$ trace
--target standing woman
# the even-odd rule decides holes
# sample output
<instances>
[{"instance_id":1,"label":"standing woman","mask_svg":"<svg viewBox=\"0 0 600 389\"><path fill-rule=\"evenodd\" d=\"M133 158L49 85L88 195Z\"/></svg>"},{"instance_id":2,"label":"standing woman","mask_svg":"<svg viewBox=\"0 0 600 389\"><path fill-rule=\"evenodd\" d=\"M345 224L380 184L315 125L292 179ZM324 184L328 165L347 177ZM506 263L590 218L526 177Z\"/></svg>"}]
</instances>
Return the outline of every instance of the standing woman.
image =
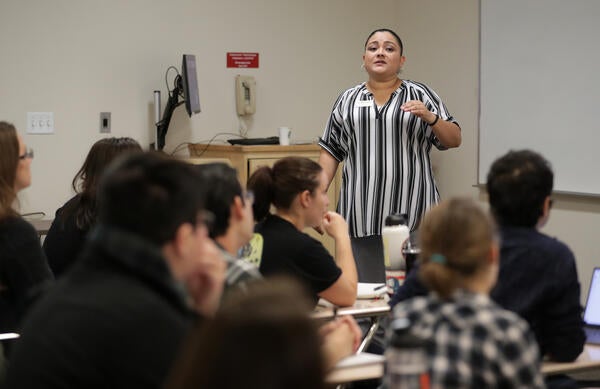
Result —
<instances>
[{"instance_id":1,"label":"standing woman","mask_svg":"<svg viewBox=\"0 0 600 389\"><path fill-rule=\"evenodd\" d=\"M254 230L262 236L262 251L260 247L260 271L265 276L286 274L296 278L309 288L315 304L320 296L338 306L349 306L355 302L357 291L357 275L346 222L338 213L326 211L329 204L326 177L319 164L307 158L295 157L286 157L276 162L272 168L264 166L254 172L248 182L248 189L253 191L255 196L254 209L256 219L260 221ZM320 226L335 240L336 259L334 259L321 243L303 232L304 228ZM268 213L270 205L274 206L275 214Z\"/></svg>"},{"instance_id":2,"label":"standing woman","mask_svg":"<svg viewBox=\"0 0 600 389\"><path fill-rule=\"evenodd\" d=\"M19 323L29 305L46 281L51 281L53 277L44 254L41 248L38 235L33 226L24 220L13 207L17 197L17 193L31 184L31 174L30 167L33 156L33 151L25 146L22 139L12 124L1 121L0 126L0 332L18 332Z\"/></svg>"},{"instance_id":3,"label":"standing woman","mask_svg":"<svg viewBox=\"0 0 600 389\"><path fill-rule=\"evenodd\" d=\"M127 137L119 138L111 137L98 140L91 148L82 166L76 174L72 182L72 186L76 195L57 210L55 218L44 241L43 248L54 275L58 278L74 263L84 244L87 233L95 222L97 207L96 200L97 186L102 174L111 161L121 154L128 152L142 152L141 147L137 141Z\"/></svg>"},{"instance_id":4,"label":"standing woman","mask_svg":"<svg viewBox=\"0 0 600 389\"><path fill-rule=\"evenodd\" d=\"M439 195L434 178L429 156L432 145L441 150L459 146L461 142L461 131L459 125L450 114L437 93L423 83L400 79L398 75L405 61L402 42L396 33L388 29L379 29L372 32L367 39L363 56L363 65L368 75L368 80L342 93L335 103L322 138L318 143L322 148L319 161L325 172L328 185L333 178L340 162L344 162L341 192L338 210L348 223L360 280L364 282L379 282L385 280L381 231L386 216L393 213L404 213L409 215L409 226L411 231L416 229L423 213L432 205L439 201Z\"/></svg>"}]
</instances>

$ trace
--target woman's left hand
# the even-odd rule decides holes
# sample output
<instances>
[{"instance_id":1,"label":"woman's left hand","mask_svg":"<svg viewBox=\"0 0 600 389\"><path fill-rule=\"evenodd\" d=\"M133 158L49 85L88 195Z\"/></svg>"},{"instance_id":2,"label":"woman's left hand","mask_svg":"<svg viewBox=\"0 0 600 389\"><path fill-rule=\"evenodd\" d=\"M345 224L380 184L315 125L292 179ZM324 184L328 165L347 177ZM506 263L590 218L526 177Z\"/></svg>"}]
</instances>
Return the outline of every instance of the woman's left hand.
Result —
<instances>
[{"instance_id":1,"label":"woman's left hand","mask_svg":"<svg viewBox=\"0 0 600 389\"><path fill-rule=\"evenodd\" d=\"M423 120L427 123L432 123L436 119L436 115L428 110L423 102L419 100L410 100L403 104L400 108L406 112L412 113L417 116Z\"/></svg>"}]
</instances>

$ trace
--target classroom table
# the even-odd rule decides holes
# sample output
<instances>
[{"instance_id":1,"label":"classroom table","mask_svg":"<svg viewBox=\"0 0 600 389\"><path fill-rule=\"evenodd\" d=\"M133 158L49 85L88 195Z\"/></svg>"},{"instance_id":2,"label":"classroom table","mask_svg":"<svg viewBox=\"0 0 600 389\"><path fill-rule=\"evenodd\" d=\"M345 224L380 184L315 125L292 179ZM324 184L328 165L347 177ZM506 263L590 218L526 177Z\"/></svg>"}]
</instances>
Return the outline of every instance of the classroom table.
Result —
<instances>
[{"instance_id":1,"label":"classroom table","mask_svg":"<svg viewBox=\"0 0 600 389\"><path fill-rule=\"evenodd\" d=\"M349 383L354 381L358 381L370 379L377 379L382 377L384 373L384 359L382 355L378 355L365 352L353 355L342 360L327 374L325 381L329 384L339 385Z\"/></svg>"},{"instance_id":2,"label":"classroom table","mask_svg":"<svg viewBox=\"0 0 600 389\"><path fill-rule=\"evenodd\" d=\"M336 309L331 303L321 300L312 314L313 319L332 319L336 314L339 316L350 315L356 318L370 318L370 326L365 336L358 349L358 353L364 351L370 343L380 325L380 320L390 312L390 307L388 303L389 299L386 294L385 298L365 299L357 299L354 305L349 307L339 308L335 313Z\"/></svg>"},{"instance_id":3,"label":"classroom table","mask_svg":"<svg viewBox=\"0 0 600 389\"><path fill-rule=\"evenodd\" d=\"M583 351L574 362L560 362L544 361L542 365L542 372L544 375L567 374L592 369L600 369L600 345L596 345L586 344Z\"/></svg>"},{"instance_id":4,"label":"classroom table","mask_svg":"<svg viewBox=\"0 0 600 389\"><path fill-rule=\"evenodd\" d=\"M384 371L384 361L383 357L376 358L369 355L365 358L361 356L355 355L346 360L342 360L340 364L330 371L326 377L326 382L333 384L342 384L360 380L375 379L383 377ZM586 344L583 351L575 361L571 362L563 363L547 361L543 361L541 369L542 373L546 376L558 374L566 374L595 369L600 369L600 345L596 345Z\"/></svg>"}]
</instances>

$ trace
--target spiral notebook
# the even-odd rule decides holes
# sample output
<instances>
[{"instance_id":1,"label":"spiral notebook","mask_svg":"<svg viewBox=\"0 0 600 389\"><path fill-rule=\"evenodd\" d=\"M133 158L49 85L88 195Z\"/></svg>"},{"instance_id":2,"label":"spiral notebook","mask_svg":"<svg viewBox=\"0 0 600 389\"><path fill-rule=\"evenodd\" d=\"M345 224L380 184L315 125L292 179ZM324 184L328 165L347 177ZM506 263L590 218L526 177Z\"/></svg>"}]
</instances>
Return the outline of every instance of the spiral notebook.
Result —
<instances>
[{"instance_id":1,"label":"spiral notebook","mask_svg":"<svg viewBox=\"0 0 600 389\"><path fill-rule=\"evenodd\" d=\"M387 293L387 285L384 283L365 283L359 282L357 288L357 299L372 299L376 298L381 297Z\"/></svg>"}]
</instances>

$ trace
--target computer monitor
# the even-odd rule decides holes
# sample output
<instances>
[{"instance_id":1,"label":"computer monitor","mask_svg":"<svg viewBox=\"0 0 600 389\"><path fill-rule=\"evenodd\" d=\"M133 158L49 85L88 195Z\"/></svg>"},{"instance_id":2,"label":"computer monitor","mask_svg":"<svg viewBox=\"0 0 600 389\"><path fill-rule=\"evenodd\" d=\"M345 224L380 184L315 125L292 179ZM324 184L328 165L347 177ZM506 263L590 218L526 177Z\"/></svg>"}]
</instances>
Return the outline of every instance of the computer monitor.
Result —
<instances>
[{"instance_id":1,"label":"computer monitor","mask_svg":"<svg viewBox=\"0 0 600 389\"><path fill-rule=\"evenodd\" d=\"M198 113L201 111L200 104L198 87L196 65L196 59L194 55L184 54L182 62L183 97L185 102L186 110L191 118L193 113Z\"/></svg>"},{"instance_id":2,"label":"computer monitor","mask_svg":"<svg viewBox=\"0 0 600 389\"><path fill-rule=\"evenodd\" d=\"M162 119L156 125L156 144L155 146L157 150L162 150L165 145L166 136L173 112L179 105L185 103L187 113L190 117L194 114L200 112L200 106L196 67L196 60L194 55L184 54L182 61L182 72L175 77L173 90L169 91L169 97L167 101Z\"/></svg>"}]
</instances>

